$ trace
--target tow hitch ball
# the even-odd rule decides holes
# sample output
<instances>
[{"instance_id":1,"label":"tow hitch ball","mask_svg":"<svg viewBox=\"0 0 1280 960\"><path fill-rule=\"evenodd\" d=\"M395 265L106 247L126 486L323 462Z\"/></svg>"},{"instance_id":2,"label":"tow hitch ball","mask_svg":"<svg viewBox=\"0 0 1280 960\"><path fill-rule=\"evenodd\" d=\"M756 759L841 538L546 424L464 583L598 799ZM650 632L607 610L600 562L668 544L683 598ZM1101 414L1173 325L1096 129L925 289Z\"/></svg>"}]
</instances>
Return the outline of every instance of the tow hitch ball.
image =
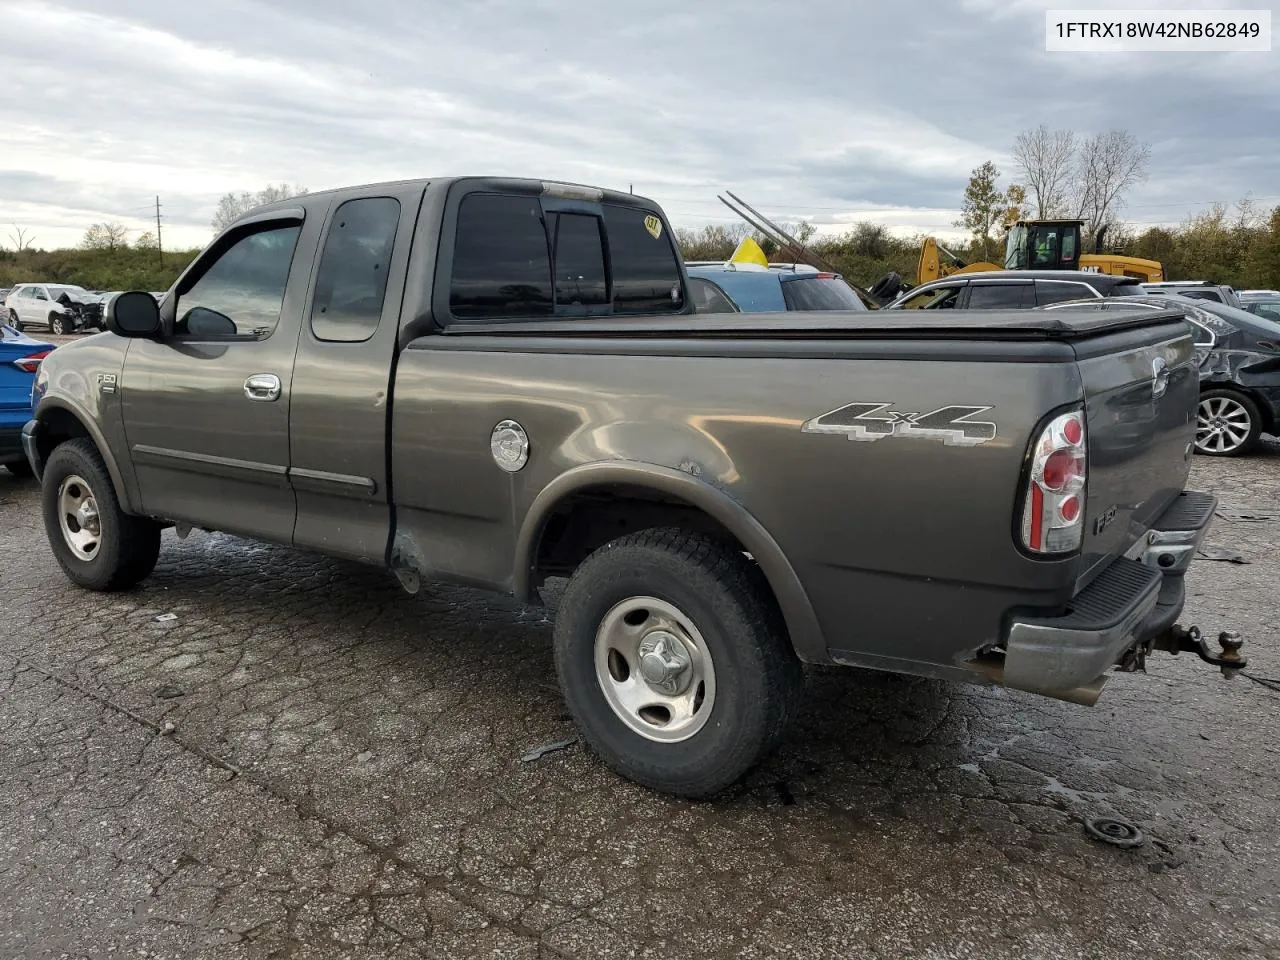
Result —
<instances>
[{"instance_id":1,"label":"tow hitch ball","mask_svg":"<svg viewBox=\"0 0 1280 960\"><path fill-rule=\"evenodd\" d=\"M1221 632L1218 637L1219 653L1212 652L1207 641L1202 635L1198 627L1186 627L1175 625L1152 641L1152 649L1164 651L1176 655L1183 651L1195 653L1205 662L1219 667L1224 675L1230 677L1247 665L1247 660L1239 654L1244 640L1235 632Z\"/></svg>"}]
</instances>

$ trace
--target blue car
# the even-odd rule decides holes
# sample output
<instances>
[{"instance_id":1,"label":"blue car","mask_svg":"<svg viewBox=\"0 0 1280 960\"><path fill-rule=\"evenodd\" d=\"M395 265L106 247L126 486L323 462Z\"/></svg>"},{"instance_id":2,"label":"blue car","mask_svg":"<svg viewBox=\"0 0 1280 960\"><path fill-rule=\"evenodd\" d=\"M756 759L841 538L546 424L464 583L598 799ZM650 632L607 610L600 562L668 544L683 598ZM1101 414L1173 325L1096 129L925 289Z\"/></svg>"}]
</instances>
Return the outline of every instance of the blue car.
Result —
<instances>
[{"instance_id":1,"label":"blue car","mask_svg":"<svg viewBox=\"0 0 1280 960\"><path fill-rule=\"evenodd\" d=\"M7 325L0 324L0 462L15 476L28 476L32 472L21 446L21 430L32 417L32 389L41 361L54 349L54 345L33 339Z\"/></svg>"},{"instance_id":2,"label":"blue car","mask_svg":"<svg viewBox=\"0 0 1280 960\"><path fill-rule=\"evenodd\" d=\"M770 264L766 267L749 263L695 261L686 263L695 310L700 313L811 311L835 310L862 311L877 308L877 303L857 291L835 273L824 272L802 264Z\"/></svg>"}]
</instances>

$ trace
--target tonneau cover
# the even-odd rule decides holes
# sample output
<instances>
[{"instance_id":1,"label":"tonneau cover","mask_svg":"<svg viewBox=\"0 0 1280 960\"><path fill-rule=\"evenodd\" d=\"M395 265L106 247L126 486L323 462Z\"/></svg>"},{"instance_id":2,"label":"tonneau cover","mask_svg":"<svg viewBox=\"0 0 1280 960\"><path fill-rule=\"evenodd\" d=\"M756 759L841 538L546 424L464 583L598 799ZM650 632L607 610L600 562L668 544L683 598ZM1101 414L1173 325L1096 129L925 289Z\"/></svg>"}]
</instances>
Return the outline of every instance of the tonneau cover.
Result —
<instances>
[{"instance_id":1,"label":"tonneau cover","mask_svg":"<svg viewBox=\"0 0 1280 960\"><path fill-rule=\"evenodd\" d=\"M1074 341L1112 332L1186 320L1182 310L1172 309L1156 311L1135 307L1134 311L1017 310L909 311L829 311L752 314L702 314L649 317L605 317L546 320L509 320L452 324L443 332L453 334L570 336L577 337L720 337L780 339L825 338L881 339L885 338Z\"/></svg>"}]
</instances>

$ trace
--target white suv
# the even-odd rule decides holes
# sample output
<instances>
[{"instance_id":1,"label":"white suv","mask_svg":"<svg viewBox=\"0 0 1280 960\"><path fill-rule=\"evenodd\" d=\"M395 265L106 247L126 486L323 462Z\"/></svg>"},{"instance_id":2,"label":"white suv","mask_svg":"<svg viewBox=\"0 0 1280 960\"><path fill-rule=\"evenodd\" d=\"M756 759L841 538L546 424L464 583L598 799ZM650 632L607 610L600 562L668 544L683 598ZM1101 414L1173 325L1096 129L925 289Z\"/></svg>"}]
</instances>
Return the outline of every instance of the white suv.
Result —
<instances>
[{"instance_id":1,"label":"white suv","mask_svg":"<svg viewBox=\"0 0 1280 960\"><path fill-rule=\"evenodd\" d=\"M55 335L71 333L77 324L75 314L67 310L59 300L64 294L73 300L84 302L95 299L82 287L66 284L46 284L24 283L15 286L4 300L3 307L9 324L19 330L32 326L46 327Z\"/></svg>"}]
</instances>

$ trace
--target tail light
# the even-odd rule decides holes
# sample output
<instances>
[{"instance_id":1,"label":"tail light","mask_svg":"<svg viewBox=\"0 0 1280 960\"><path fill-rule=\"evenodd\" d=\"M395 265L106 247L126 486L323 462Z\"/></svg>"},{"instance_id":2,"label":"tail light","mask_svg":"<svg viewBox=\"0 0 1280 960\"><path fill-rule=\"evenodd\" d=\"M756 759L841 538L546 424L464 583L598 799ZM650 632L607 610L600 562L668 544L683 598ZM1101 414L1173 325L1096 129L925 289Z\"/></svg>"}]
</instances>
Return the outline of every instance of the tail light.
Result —
<instances>
[{"instance_id":1,"label":"tail light","mask_svg":"<svg viewBox=\"0 0 1280 960\"><path fill-rule=\"evenodd\" d=\"M1033 447L1021 521L1021 539L1025 549L1038 554L1056 554L1074 551L1081 546L1083 535L1084 501L1087 472L1087 440L1083 410L1074 410L1054 418L1037 439Z\"/></svg>"},{"instance_id":2,"label":"tail light","mask_svg":"<svg viewBox=\"0 0 1280 960\"><path fill-rule=\"evenodd\" d=\"M12 361L14 366L27 373L36 373L39 369L42 361L52 351L46 350Z\"/></svg>"}]
</instances>

